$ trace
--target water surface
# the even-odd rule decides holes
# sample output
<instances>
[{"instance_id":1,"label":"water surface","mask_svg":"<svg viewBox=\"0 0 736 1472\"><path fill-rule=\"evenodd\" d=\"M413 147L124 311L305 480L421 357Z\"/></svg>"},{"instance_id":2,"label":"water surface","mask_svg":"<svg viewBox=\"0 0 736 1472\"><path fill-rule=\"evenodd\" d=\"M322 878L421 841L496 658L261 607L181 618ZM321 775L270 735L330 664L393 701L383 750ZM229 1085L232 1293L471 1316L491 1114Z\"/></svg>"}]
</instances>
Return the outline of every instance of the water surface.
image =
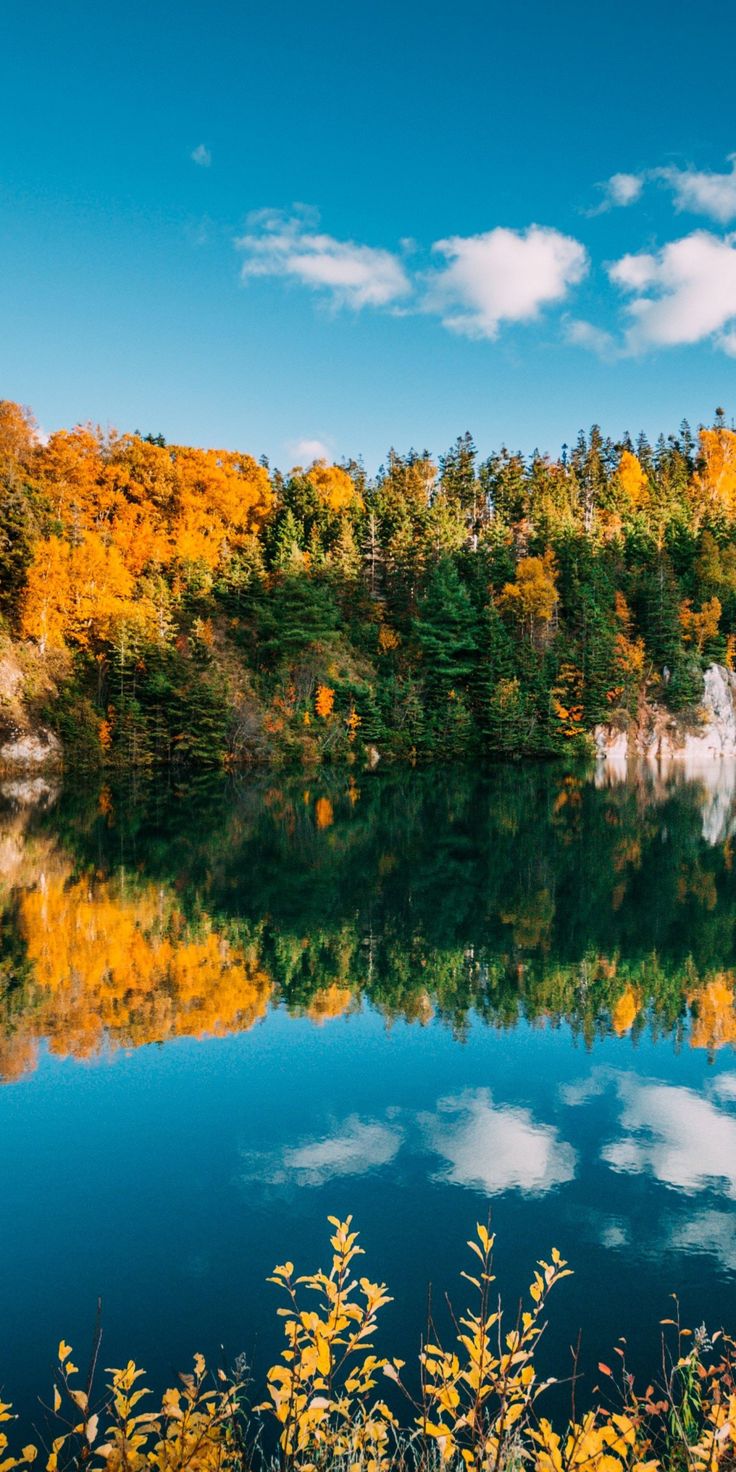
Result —
<instances>
[{"instance_id":1,"label":"water surface","mask_svg":"<svg viewBox=\"0 0 736 1472\"><path fill-rule=\"evenodd\" d=\"M543 1354L563 1374L580 1326L587 1379L621 1333L641 1374L657 1367L659 1327L677 1290L686 1322L736 1325L736 889L733 870L736 772L719 767L696 782L643 772L623 781L528 765L476 775L460 772L210 783L184 790L158 782L66 790L44 808L19 805L7 790L0 816L0 1058L2 1391L32 1417L63 1333L83 1362L101 1296L106 1366L132 1354L159 1387L200 1348L214 1360L245 1354L257 1379L279 1346L275 1290L263 1281L274 1263L290 1256L304 1270L326 1259L327 1213L353 1213L368 1253L367 1270L391 1286L383 1347L411 1360L424 1323L429 1282L441 1324L443 1291L462 1303L463 1245L477 1220L493 1213L500 1287L511 1301L525 1285L534 1259L556 1244L576 1271L559 1289Z\"/></svg>"}]
</instances>

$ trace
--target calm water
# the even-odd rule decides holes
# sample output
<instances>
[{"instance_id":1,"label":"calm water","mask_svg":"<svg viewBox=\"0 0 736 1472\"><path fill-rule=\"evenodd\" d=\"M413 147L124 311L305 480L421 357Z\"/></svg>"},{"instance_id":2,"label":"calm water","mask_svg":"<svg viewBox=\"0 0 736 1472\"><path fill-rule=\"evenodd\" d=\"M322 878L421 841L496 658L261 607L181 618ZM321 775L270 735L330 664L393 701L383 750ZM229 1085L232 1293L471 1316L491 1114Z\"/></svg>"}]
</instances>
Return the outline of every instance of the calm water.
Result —
<instances>
[{"instance_id":1,"label":"calm water","mask_svg":"<svg viewBox=\"0 0 736 1472\"><path fill-rule=\"evenodd\" d=\"M29 1416L48 1382L62 1333L84 1359L100 1295L105 1323L104 1365L134 1355L159 1386L198 1349L230 1360L244 1352L258 1377L278 1346L275 1291L263 1279L287 1255L306 1270L326 1258L326 1214L353 1212L368 1253L367 1269L392 1287L383 1347L411 1360L424 1324L428 1285L462 1303L463 1242L491 1208L501 1289L513 1299L535 1257L557 1244L576 1272L558 1291L545 1352L560 1374L581 1326L584 1364L593 1367L623 1333L643 1374L657 1366L659 1327L677 1290L685 1322L736 1325L736 894L731 833L736 830L736 772L719 770L700 783L648 778L608 784L577 774L533 766L497 770L482 779L455 773L216 784L182 792L152 787L66 791L45 810L0 806L0 1246L0 1388Z\"/></svg>"}]
</instances>

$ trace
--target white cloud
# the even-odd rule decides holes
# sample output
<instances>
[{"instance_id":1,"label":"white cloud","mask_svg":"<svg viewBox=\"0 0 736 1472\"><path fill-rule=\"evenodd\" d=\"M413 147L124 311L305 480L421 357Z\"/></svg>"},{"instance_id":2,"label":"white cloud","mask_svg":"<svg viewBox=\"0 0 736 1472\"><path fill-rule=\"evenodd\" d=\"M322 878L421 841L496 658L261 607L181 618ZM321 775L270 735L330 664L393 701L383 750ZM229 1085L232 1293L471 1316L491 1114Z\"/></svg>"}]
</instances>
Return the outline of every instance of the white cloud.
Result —
<instances>
[{"instance_id":1,"label":"white cloud","mask_svg":"<svg viewBox=\"0 0 736 1472\"><path fill-rule=\"evenodd\" d=\"M736 155L730 155L728 160L731 165L730 171L722 173L689 169L679 169L673 166L663 167L652 171L652 176L666 184L674 192L676 209L705 215L724 225L736 217Z\"/></svg>"},{"instance_id":2,"label":"white cloud","mask_svg":"<svg viewBox=\"0 0 736 1472\"><path fill-rule=\"evenodd\" d=\"M366 306L386 307L406 296L411 290L410 280L399 257L388 250L337 239L318 230L314 212L299 209L290 215L279 212L262 211L248 218L248 232L235 242L245 257L241 272L244 280L260 277L279 277L293 280L330 295L334 303L358 309Z\"/></svg>"},{"instance_id":3,"label":"white cloud","mask_svg":"<svg viewBox=\"0 0 736 1472\"><path fill-rule=\"evenodd\" d=\"M569 1107L579 1107L588 1103L591 1099L601 1097L605 1092L615 1075L614 1071L606 1067L596 1067L587 1075L561 1086L560 1091L560 1096L563 1102Z\"/></svg>"},{"instance_id":4,"label":"white cloud","mask_svg":"<svg viewBox=\"0 0 736 1472\"><path fill-rule=\"evenodd\" d=\"M403 1136L399 1129L376 1120L364 1120L355 1115L347 1118L342 1126L332 1133L269 1153L254 1152L245 1157L245 1168L240 1178L246 1181L258 1181L273 1185L320 1186L333 1178L360 1175L390 1163L398 1152Z\"/></svg>"},{"instance_id":5,"label":"white cloud","mask_svg":"<svg viewBox=\"0 0 736 1472\"><path fill-rule=\"evenodd\" d=\"M630 206L638 201L644 188L645 175L640 175L623 172L614 173L607 181L595 187L603 191L603 198L597 206L585 212L590 216L596 216L607 212L613 208Z\"/></svg>"},{"instance_id":6,"label":"white cloud","mask_svg":"<svg viewBox=\"0 0 736 1472\"><path fill-rule=\"evenodd\" d=\"M736 357L736 327L732 327L719 335L718 344L721 350L731 357Z\"/></svg>"},{"instance_id":7,"label":"white cloud","mask_svg":"<svg viewBox=\"0 0 736 1472\"><path fill-rule=\"evenodd\" d=\"M729 156L730 171L721 172L683 168L671 165L645 170L638 174L625 172L616 173L598 187L603 191L603 197L598 206L588 212L593 217L617 207L628 207L638 201L647 181L656 181L672 191L676 210L704 215L724 225L736 218L736 153Z\"/></svg>"},{"instance_id":8,"label":"white cloud","mask_svg":"<svg viewBox=\"0 0 736 1472\"><path fill-rule=\"evenodd\" d=\"M616 206L626 207L636 202L640 197L643 187L643 181L641 177L630 173L620 172L611 176L607 183L607 192L612 204Z\"/></svg>"},{"instance_id":9,"label":"white cloud","mask_svg":"<svg viewBox=\"0 0 736 1472\"><path fill-rule=\"evenodd\" d=\"M190 156L193 162L202 167L207 168L211 166L212 160L212 156L210 150L204 143L200 143L192 152Z\"/></svg>"},{"instance_id":10,"label":"white cloud","mask_svg":"<svg viewBox=\"0 0 736 1472\"><path fill-rule=\"evenodd\" d=\"M602 1226L600 1233L600 1243L607 1250L617 1250L631 1247L631 1233L628 1225L619 1219L609 1218Z\"/></svg>"},{"instance_id":11,"label":"white cloud","mask_svg":"<svg viewBox=\"0 0 736 1472\"><path fill-rule=\"evenodd\" d=\"M602 357L610 356L614 350L615 344L612 334L606 330L598 327L587 321L579 319L567 318L564 323L564 335L566 342L573 346L578 346L596 353Z\"/></svg>"},{"instance_id":12,"label":"white cloud","mask_svg":"<svg viewBox=\"0 0 736 1472\"><path fill-rule=\"evenodd\" d=\"M442 1179L492 1195L515 1189L528 1194L542 1194L575 1177L576 1155L569 1144L561 1140L552 1126L537 1123L526 1108L494 1106L490 1092L481 1089L439 1100L436 1113L419 1117L428 1143L433 1151L444 1158L446 1166L441 1173Z\"/></svg>"},{"instance_id":13,"label":"white cloud","mask_svg":"<svg viewBox=\"0 0 736 1472\"><path fill-rule=\"evenodd\" d=\"M336 1176L361 1175L369 1170L388 1164L397 1153L401 1142L401 1135L398 1130L378 1121L365 1121L355 1116L346 1120L341 1132L284 1151L283 1160L285 1171L295 1177L299 1184L318 1185Z\"/></svg>"},{"instance_id":14,"label":"white cloud","mask_svg":"<svg viewBox=\"0 0 736 1472\"><path fill-rule=\"evenodd\" d=\"M715 1187L731 1199L736 1200L736 1118L722 1111L709 1099L687 1088L620 1076L618 1086L623 1105L621 1116L622 1136L604 1148L602 1158L616 1171L632 1174L650 1174L659 1181L689 1194Z\"/></svg>"},{"instance_id":15,"label":"white cloud","mask_svg":"<svg viewBox=\"0 0 736 1472\"><path fill-rule=\"evenodd\" d=\"M727 352L733 352L736 345L732 325L736 316L736 235L718 237L707 231L699 230L666 245L657 253L628 254L608 267L610 281L635 298L625 307L628 318L627 345L632 352L653 347L690 344L711 338Z\"/></svg>"},{"instance_id":16,"label":"white cloud","mask_svg":"<svg viewBox=\"0 0 736 1472\"><path fill-rule=\"evenodd\" d=\"M289 447L289 453L293 456L295 463L302 465L308 465L315 461L325 460L330 461L332 457L328 446L322 440L306 438L292 443Z\"/></svg>"},{"instance_id":17,"label":"white cloud","mask_svg":"<svg viewBox=\"0 0 736 1472\"><path fill-rule=\"evenodd\" d=\"M445 326L454 331L476 338L495 338L503 321L530 321L538 316L543 307L563 300L571 288L582 280L589 267L587 251L578 241L551 228L532 225L524 232L498 227L482 234L469 237L453 236L437 242L432 249L447 260L447 264L428 277L425 309L439 314Z\"/></svg>"}]
</instances>

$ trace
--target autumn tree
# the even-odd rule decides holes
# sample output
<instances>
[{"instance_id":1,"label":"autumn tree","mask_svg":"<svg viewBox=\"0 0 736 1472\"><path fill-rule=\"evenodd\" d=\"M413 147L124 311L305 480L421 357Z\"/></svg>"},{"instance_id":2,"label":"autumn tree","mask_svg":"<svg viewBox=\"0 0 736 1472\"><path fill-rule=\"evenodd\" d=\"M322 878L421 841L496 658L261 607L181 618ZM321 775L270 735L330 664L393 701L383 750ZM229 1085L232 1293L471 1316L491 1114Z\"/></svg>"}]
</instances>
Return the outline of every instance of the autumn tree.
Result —
<instances>
[{"instance_id":1,"label":"autumn tree","mask_svg":"<svg viewBox=\"0 0 736 1472\"><path fill-rule=\"evenodd\" d=\"M720 520L731 524L736 517L736 433L721 424L713 428L702 428L699 437L699 467L693 479L691 490L693 509L696 521Z\"/></svg>"},{"instance_id":2,"label":"autumn tree","mask_svg":"<svg viewBox=\"0 0 736 1472\"><path fill-rule=\"evenodd\" d=\"M329 513L336 515L346 511L362 509L363 499L356 487L354 480L346 470L336 465L329 465L324 461L315 461L307 473L306 478Z\"/></svg>"},{"instance_id":3,"label":"autumn tree","mask_svg":"<svg viewBox=\"0 0 736 1472\"><path fill-rule=\"evenodd\" d=\"M558 599L554 555L551 550L547 550L542 557L534 556L521 558L517 566L515 580L504 585L498 601L502 611L508 613L518 625L523 635L533 643L539 642L549 628L556 612Z\"/></svg>"},{"instance_id":4,"label":"autumn tree","mask_svg":"<svg viewBox=\"0 0 736 1472\"><path fill-rule=\"evenodd\" d=\"M625 500L626 506L633 511L637 511L650 504L650 495L649 480L637 456L632 452L625 449L622 453L618 468L618 481Z\"/></svg>"}]
</instances>

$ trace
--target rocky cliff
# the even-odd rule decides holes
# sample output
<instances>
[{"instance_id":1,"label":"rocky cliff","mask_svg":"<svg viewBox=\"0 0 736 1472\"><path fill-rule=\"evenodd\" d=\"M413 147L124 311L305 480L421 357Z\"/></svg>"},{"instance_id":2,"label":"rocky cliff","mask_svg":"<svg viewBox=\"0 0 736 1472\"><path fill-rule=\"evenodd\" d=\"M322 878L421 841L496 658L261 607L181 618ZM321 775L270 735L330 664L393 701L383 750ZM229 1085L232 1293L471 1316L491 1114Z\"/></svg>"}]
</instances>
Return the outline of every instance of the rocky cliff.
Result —
<instances>
[{"instance_id":1,"label":"rocky cliff","mask_svg":"<svg viewBox=\"0 0 736 1472\"><path fill-rule=\"evenodd\" d=\"M684 777L699 777L720 762L736 766L736 684L736 674L721 664L711 664L705 672L701 705L693 710L677 713L642 699L635 717L623 724L595 727L596 754L610 776L626 773L632 762L642 762L653 767L677 765Z\"/></svg>"},{"instance_id":2,"label":"rocky cliff","mask_svg":"<svg viewBox=\"0 0 736 1472\"><path fill-rule=\"evenodd\" d=\"M707 844L721 844L736 835L736 675L725 667L713 664L705 671L702 704L687 716L676 715L655 704L642 702L636 718L627 727L599 726L594 733L598 760L595 780L598 786L613 785L621 781L632 781L641 784L648 795L655 794L664 799L672 783L682 778L696 783L701 791L702 835Z\"/></svg>"},{"instance_id":3,"label":"rocky cliff","mask_svg":"<svg viewBox=\"0 0 736 1472\"><path fill-rule=\"evenodd\" d=\"M26 787L38 793L39 783L45 792L49 776L61 767L62 749L57 736L37 720L33 709L39 700L53 694L55 687L51 672L41 663L36 652L5 639L0 642L0 776L3 780L3 791L12 786L14 796L20 796Z\"/></svg>"},{"instance_id":4,"label":"rocky cliff","mask_svg":"<svg viewBox=\"0 0 736 1472\"><path fill-rule=\"evenodd\" d=\"M624 725L600 725L595 728L594 737L597 757L613 766L625 766L632 760L644 760L652 763L677 762L688 775L697 776L704 767L722 759L736 757L736 674L722 665L712 664L705 672L701 705L686 714L674 713L659 705L642 701L636 717Z\"/></svg>"}]
</instances>

